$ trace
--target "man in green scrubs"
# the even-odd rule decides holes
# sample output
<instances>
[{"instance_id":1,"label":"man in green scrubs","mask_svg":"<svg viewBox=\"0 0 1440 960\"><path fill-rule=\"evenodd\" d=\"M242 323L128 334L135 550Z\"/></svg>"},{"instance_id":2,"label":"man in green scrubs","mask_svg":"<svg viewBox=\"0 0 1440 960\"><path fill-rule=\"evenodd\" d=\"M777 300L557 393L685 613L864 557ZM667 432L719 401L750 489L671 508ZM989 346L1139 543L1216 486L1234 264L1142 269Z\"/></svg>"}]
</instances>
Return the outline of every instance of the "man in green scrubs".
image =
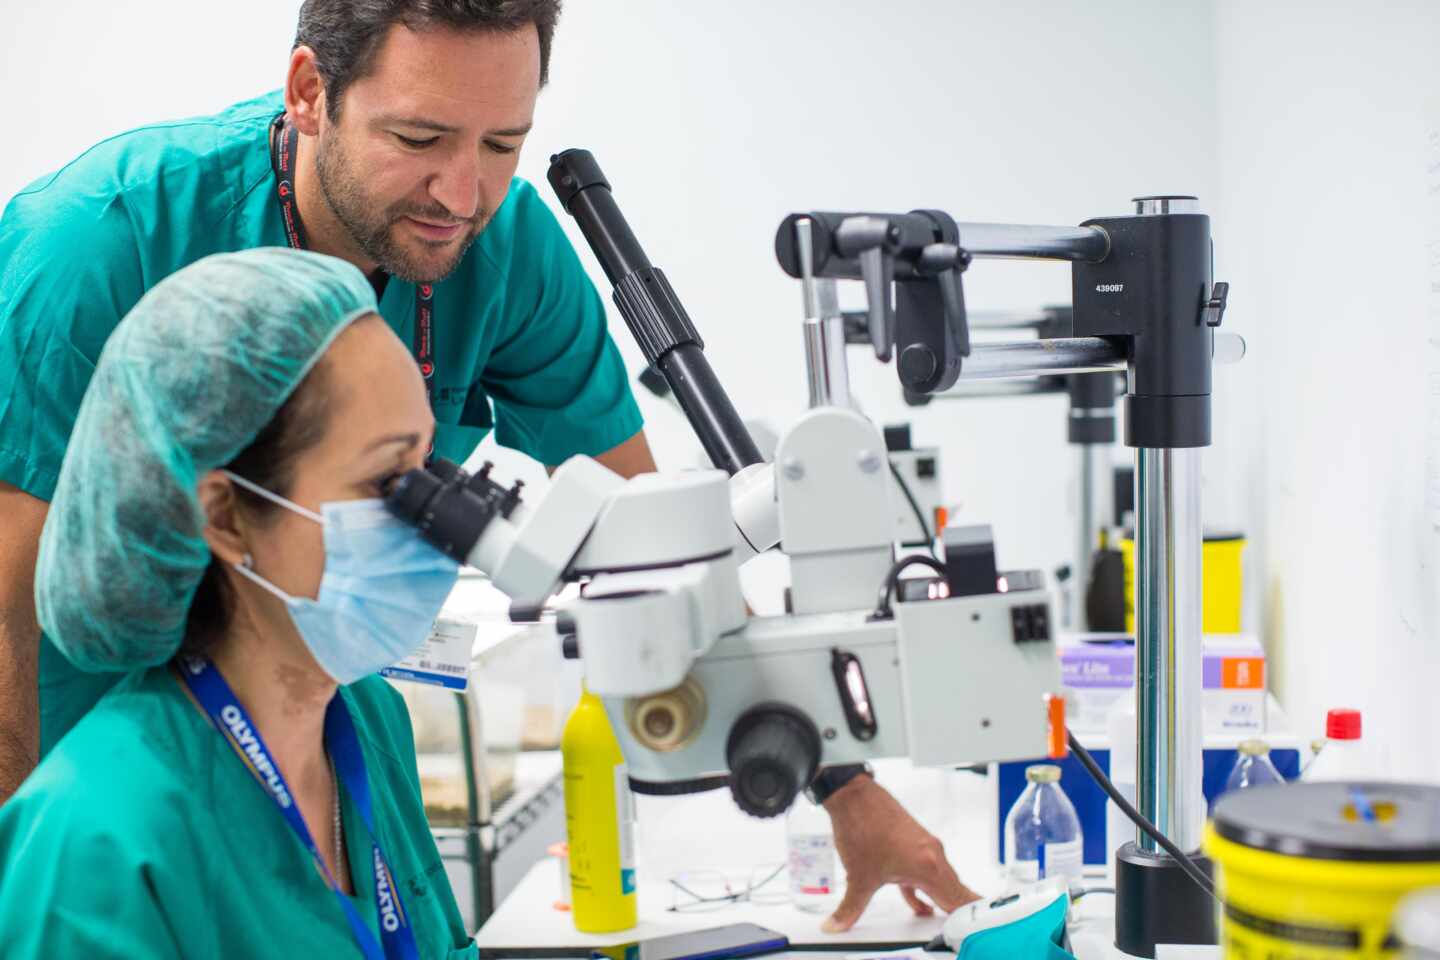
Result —
<instances>
[{"instance_id":1,"label":"man in green scrubs","mask_svg":"<svg viewBox=\"0 0 1440 960\"><path fill-rule=\"evenodd\" d=\"M486 434L553 467L574 454L589 454L626 477L655 469L621 359L607 332L604 307L569 242L533 186L513 176L547 67L560 0L305 0L283 89L205 117L152 125L110 138L20 192L0 215L0 570L0 802L121 676L76 670L37 628L32 595L36 547L80 400L109 333L146 290L171 273L210 253L289 244L345 258L371 276L385 320L414 351L428 383L437 426L436 454L463 461ZM918 913L917 886L946 910L972 899L930 835L864 774L826 801L852 883L834 925L849 928L881 884L897 881Z\"/></svg>"}]
</instances>

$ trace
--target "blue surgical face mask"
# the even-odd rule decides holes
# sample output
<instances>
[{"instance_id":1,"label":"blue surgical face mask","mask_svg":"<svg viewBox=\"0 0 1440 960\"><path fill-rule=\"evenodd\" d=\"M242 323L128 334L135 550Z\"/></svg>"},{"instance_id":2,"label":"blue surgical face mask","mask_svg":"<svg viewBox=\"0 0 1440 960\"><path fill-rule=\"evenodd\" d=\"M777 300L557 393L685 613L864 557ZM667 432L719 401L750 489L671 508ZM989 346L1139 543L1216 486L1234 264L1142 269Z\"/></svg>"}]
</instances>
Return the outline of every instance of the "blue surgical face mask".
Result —
<instances>
[{"instance_id":1,"label":"blue surgical face mask","mask_svg":"<svg viewBox=\"0 0 1440 960\"><path fill-rule=\"evenodd\" d=\"M325 557L323 577L316 600L289 595L253 571L247 564L236 564L236 570L283 601L303 641L324 670L340 684L349 684L394 664L415 652L424 642L458 578L458 563L423 541L412 527L390 514L379 498L322 503L319 515L228 471L223 471L234 483L323 526Z\"/></svg>"}]
</instances>

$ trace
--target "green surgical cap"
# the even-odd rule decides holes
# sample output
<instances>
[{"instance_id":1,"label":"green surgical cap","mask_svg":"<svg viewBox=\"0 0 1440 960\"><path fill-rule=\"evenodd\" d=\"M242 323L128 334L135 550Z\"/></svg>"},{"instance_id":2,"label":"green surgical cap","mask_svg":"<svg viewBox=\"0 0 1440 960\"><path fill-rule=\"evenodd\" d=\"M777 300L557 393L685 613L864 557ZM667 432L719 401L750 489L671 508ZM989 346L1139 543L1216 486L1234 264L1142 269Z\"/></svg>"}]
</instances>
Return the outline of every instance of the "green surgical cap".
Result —
<instances>
[{"instance_id":1,"label":"green surgical cap","mask_svg":"<svg viewBox=\"0 0 1440 960\"><path fill-rule=\"evenodd\" d=\"M197 482L206 472L229 463L256 438L341 331L354 320L377 310L372 286L357 268L339 259L308 252L271 248L210 256L180 270L148 291L116 328L104 348L80 408L41 538L34 588L39 622L56 646L81 670L117 671L164 663L176 653L184 636L191 600L212 556L202 535L206 520L197 495Z\"/></svg>"}]
</instances>

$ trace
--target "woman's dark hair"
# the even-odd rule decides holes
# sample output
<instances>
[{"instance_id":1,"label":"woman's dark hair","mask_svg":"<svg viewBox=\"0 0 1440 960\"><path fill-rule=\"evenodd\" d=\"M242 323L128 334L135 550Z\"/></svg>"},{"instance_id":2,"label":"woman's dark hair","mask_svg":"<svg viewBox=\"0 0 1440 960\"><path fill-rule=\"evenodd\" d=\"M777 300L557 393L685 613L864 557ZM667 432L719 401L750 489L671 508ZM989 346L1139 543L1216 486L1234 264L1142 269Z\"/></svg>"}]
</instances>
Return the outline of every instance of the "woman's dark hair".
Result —
<instances>
[{"instance_id":1,"label":"woman's dark hair","mask_svg":"<svg viewBox=\"0 0 1440 960\"><path fill-rule=\"evenodd\" d=\"M368 72L379 45L392 26L400 24L417 31L436 27L495 33L512 33L533 24L538 34L540 58L540 85L547 83L552 38L561 7L561 0L305 0L300 10L294 47L307 46L315 52L317 68L324 82L330 119L337 119L346 88Z\"/></svg>"},{"instance_id":2,"label":"woman's dark hair","mask_svg":"<svg viewBox=\"0 0 1440 960\"><path fill-rule=\"evenodd\" d=\"M329 409L325 364L323 359L313 367L254 440L223 468L279 495L288 497L293 481L296 460L320 441L326 433ZM229 624L234 605L221 560L212 557L192 599L181 649L183 653L200 654L223 635ZM284 508L235 484L234 492L238 502L249 513L261 516Z\"/></svg>"}]
</instances>

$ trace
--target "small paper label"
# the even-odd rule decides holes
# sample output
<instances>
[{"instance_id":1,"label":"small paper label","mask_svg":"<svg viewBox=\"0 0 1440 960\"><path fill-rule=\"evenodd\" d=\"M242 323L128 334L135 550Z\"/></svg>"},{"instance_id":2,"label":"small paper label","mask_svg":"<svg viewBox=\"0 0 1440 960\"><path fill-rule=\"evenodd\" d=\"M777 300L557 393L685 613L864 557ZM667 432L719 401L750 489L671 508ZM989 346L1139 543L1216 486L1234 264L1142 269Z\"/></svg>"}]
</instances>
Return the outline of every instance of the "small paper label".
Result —
<instances>
[{"instance_id":1,"label":"small paper label","mask_svg":"<svg viewBox=\"0 0 1440 960\"><path fill-rule=\"evenodd\" d=\"M634 825L636 817L634 797L629 785L628 768L624 763L614 767L614 783L618 829L619 852L622 895L632 894L636 890L635 845Z\"/></svg>"},{"instance_id":2,"label":"small paper label","mask_svg":"<svg viewBox=\"0 0 1440 960\"><path fill-rule=\"evenodd\" d=\"M415 653L396 664L380 671L382 675L392 679L440 686L462 692L467 686L469 665L479 627L474 623L442 618L436 620L426 641Z\"/></svg>"},{"instance_id":3,"label":"small paper label","mask_svg":"<svg viewBox=\"0 0 1440 960\"><path fill-rule=\"evenodd\" d=\"M823 834L792 834L788 839L788 864L792 893L808 895L828 895L835 891L835 853L833 837Z\"/></svg>"},{"instance_id":4,"label":"small paper label","mask_svg":"<svg viewBox=\"0 0 1440 960\"><path fill-rule=\"evenodd\" d=\"M1034 882L1050 877L1066 877L1074 881L1081 879L1083 866L1083 843L1079 840L1064 842L1043 843L1039 845L1036 860L1014 860L1009 867L1010 877L1021 882Z\"/></svg>"}]
</instances>

